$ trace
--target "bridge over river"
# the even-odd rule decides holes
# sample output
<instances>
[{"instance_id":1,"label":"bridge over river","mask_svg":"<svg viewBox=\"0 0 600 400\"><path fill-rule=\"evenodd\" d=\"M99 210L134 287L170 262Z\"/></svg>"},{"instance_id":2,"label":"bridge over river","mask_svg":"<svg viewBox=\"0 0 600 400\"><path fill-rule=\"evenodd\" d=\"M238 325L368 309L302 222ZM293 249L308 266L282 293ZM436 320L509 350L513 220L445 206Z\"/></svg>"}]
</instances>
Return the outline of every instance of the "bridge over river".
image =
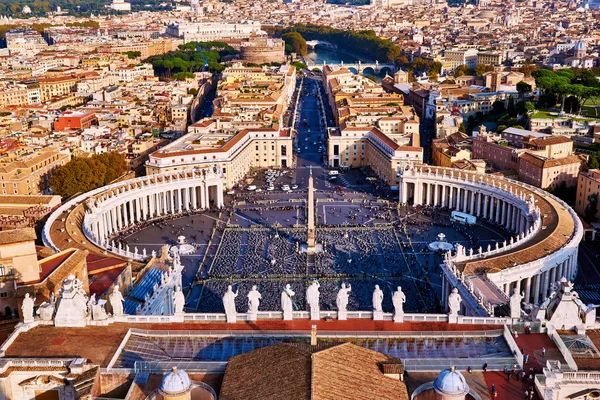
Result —
<instances>
[{"instance_id":1,"label":"bridge over river","mask_svg":"<svg viewBox=\"0 0 600 400\"><path fill-rule=\"evenodd\" d=\"M389 75L393 75L396 71L396 66L392 63L380 63L376 60L375 63L363 63L359 60L358 62L354 63L345 63L342 61L339 63L328 63L316 64L310 60L306 58L306 64L309 69L312 70L316 68L322 70L325 65L335 65L347 68L351 70L356 73L360 74L364 72L370 73L374 75L378 75L382 72L386 70Z\"/></svg>"}]
</instances>

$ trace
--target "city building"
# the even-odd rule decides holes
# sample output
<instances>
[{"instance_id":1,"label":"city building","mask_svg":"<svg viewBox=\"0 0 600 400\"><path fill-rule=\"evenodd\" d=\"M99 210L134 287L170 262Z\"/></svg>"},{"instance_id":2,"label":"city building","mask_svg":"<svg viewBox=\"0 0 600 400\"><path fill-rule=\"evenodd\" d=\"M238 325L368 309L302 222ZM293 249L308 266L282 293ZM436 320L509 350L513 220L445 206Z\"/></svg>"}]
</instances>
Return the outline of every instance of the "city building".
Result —
<instances>
[{"instance_id":1,"label":"city building","mask_svg":"<svg viewBox=\"0 0 600 400\"><path fill-rule=\"evenodd\" d=\"M597 205L600 198L600 170L594 169L579 174L577 181L577 192L575 204L575 210L580 215L586 215L586 211L590 203L595 201Z\"/></svg>"},{"instance_id":2,"label":"city building","mask_svg":"<svg viewBox=\"0 0 600 400\"><path fill-rule=\"evenodd\" d=\"M182 22L172 22L167 26L166 33L171 36L183 39L184 43L195 41L201 42L212 41L220 41L248 39L253 35L259 35L263 36L267 33L261 30L261 23L256 21L232 22L223 23L219 22Z\"/></svg>"},{"instance_id":3,"label":"city building","mask_svg":"<svg viewBox=\"0 0 600 400\"><path fill-rule=\"evenodd\" d=\"M1 194L29 195L48 194L49 190L49 179L53 172L56 168L65 164L71 159L70 154L65 154L55 149L45 149L38 152L23 155L14 160L0 163L0 178Z\"/></svg>"}]
</instances>

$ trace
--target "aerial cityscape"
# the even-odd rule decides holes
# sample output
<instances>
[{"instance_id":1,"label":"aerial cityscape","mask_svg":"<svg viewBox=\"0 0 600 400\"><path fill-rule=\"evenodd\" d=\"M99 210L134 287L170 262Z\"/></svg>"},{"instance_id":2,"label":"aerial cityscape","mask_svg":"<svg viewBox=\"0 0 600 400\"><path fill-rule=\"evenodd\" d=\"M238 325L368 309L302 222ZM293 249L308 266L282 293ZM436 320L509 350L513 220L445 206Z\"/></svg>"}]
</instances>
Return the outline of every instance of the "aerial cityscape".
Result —
<instances>
[{"instance_id":1,"label":"aerial cityscape","mask_svg":"<svg viewBox=\"0 0 600 400\"><path fill-rule=\"evenodd\" d=\"M543 0L268 0L1 0L0 15L0 399L19 400L301 400L374 399L405 400L588 400L600 398L600 170L600 1Z\"/></svg>"}]
</instances>

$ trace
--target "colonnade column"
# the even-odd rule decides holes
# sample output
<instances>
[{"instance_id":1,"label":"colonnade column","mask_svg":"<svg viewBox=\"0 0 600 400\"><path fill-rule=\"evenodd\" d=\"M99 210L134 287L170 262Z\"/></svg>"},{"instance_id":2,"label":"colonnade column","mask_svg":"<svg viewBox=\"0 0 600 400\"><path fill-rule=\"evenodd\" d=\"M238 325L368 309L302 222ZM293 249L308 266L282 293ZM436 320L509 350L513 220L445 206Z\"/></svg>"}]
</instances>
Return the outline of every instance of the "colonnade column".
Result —
<instances>
[{"instance_id":1,"label":"colonnade column","mask_svg":"<svg viewBox=\"0 0 600 400\"><path fill-rule=\"evenodd\" d=\"M434 198L433 205L436 206L438 205L438 186L439 186L436 182L434 185Z\"/></svg>"},{"instance_id":2,"label":"colonnade column","mask_svg":"<svg viewBox=\"0 0 600 400\"><path fill-rule=\"evenodd\" d=\"M534 295L533 302L535 304L539 303L540 295L540 287L542 275L540 274L536 274L535 277Z\"/></svg>"},{"instance_id":3,"label":"colonnade column","mask_svg":"<svg viewBox=\"0 0 600 400\"><path fill-rule=\"evenodd\" d=\"M489 205L489 197L488 195L484 195L484 204L483 213L483 217L486 218L488 217Z\"/></svg>"},{"instance_id":4,"label":"colonnade column","mask_svg":"<svg viewBox=\"0 0 600 400\"><path fill-rule=\"evenodd\" d=\"M198 208L197 205L197 187L194 186L191 191L192 207L193 209L197 209Z\"/></svg>"},{"instance_id":5,"label":"colonnade column","mask_svg":"<svg viewBox=\"0 0 600 400\"><path fill-rule=\"evenodd\" d=\"M532 282L531 281L532 278L531 277L527 277L526 279L525 288L525 300L528 304L530 302L531 286Z\"/></svg>"}]
</instances>

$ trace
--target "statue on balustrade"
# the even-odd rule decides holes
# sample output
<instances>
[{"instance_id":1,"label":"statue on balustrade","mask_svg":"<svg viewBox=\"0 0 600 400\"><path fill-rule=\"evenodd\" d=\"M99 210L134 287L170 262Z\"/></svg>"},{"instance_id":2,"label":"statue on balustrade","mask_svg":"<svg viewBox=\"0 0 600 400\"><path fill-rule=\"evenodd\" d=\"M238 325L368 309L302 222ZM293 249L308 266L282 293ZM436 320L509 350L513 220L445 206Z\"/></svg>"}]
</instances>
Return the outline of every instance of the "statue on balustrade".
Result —
<instances>
[{"instance_id":1,"label":"statue on balustrade","mask_svg":"<svg viewBox=\"0 0 600 400\"><path fill-rule=\"evenodd\" d=\"M349 303L349 293L351 290L351 285L346 286L346 284L342 283L337 295L336 299L336 303L338 310L338 320L346 320L348 301Z\"/></svg>"},{"instance_id":2,"label":"statue on balustrade","mask_svg":"<svg viewBox=\"0 0 600 400\"><path fill-rule=\"evenodd\" d=\"M123 305L124 299L119 289L119 285L115 285L112 292L109 296L109 300L113 311L113 316L122 316L124 313L123 309Z\"/></svg>"},{"instance_id":3,"label":"statue on balustrade","mask_svg":"<svg viewBox=\"0 0 600 400\"><path fill-rule=\"evenodd\" d=\"M34 321L34 316L33 314L35 298L32 299L29 294L30 293L26 293L22 303L22 307L21 307L23 318L23 322L26 323L30 323Z\"/></svg>"},{"instance_id":4,"label":"statue on balustrade","mask_svg":"<svg viewBox=\"0 0 600 400\"><path fill-rule=\"evenodd\" d=\"M449 316L453 316L455 317L459 315L461 302L462 302L462 298L460 294L459 295L458 290L457 288L453 288L451 293L448 298Z\"/></svg>"},{"instance_id":5,"label":"statue on balustrade","mask_svg":"<svg viewBox=\"0 0 600 400\"><path fill-rule=\"evenodd\" d=\"M395 310L394 317L394 322L403 322L404 318L404 314L403 305L406 301L406 297L402 290L401 286L398 286L392 297L392 302Z\"/></svg>"},{"instance_id":6,"label":"statue on balustrade","mask_svg":"<svg viewBox=\"0 0 600 400\"><path fill-rule=\"evenodd\" d=\"M513 293L513 294L510 298L510 308L511 318L515 318L517 319L521 317L521 302L523 298L523 296L518 292L517 288L514 288Z\"/></svg>"},{"instance_id":7,"label":"statue on balustrade","mask_svg":"<svg viewBox=\"0 0 600 400\"><path fill-rule=\"evenodd\" d=\"M384 295L382 290L380 289L379 285L375 285L375 288L372 297L372 304L374 311L374 312L381 313L382 311L382 303Z\"/></svg>"},{"instance_id":8,"label":"statue on balustrade","mask_svg":"<svg viewBox=\"0 0 600 400\"><path fill-rule=\"evenodd\" d=\"M310 316L311 320L320 320L320 310L319 299L320 295L319 290L320 286L319 282L315 279L308 287L306 291L306 301L308 306L310 310Z\"/></svg>"},{"instance_id":9,"label":"statue on balustrade","mask_svg":"<svg viewBox=\"0 0 600 400\"><path fill-rule=\"evenodd\" d=\"M247 294L248 300L248 313L251 314L256 314L258 311L260 300L262 297L261 293L257 290L257 286L253 284L251 291Z\"/></svg>"},{"instance_id":10,"label":"statue on balustrade","mask_svg":"<svg viewBox=\"0 0 600 400\"><path fill-rule=\"evenodd\" d=\"M237 322L237 313L236 309L235 300L239 292L233 292L231 284L230 286L229 284L227 290L223 297L223 304L228 324L229 323L233 323Z\"/></svg>"},{"instance_id":11,"label":"statue on balustrade","mask_svg":"<svg viewBox=\"0 0 600 400\"><path fill-rule=\"evenodd\" d=\"M177 285L173 294L173 305L174 313L175 315L179 315L184 313L185 297L180 287L178 286Z\"/></svg>"},{"instance_id":12,"label":"statue on balustrade","mask_svg":"<svg viewBox=\"0 0 600 400\"><path fill-rule=\"evenodd\" d=\"M281 305L283 313L283 320L292 320L293 302L292 297L296 294L291 288L291 284L286 284L285 288L281 291Z\"/></svg>"}]
</instances>

